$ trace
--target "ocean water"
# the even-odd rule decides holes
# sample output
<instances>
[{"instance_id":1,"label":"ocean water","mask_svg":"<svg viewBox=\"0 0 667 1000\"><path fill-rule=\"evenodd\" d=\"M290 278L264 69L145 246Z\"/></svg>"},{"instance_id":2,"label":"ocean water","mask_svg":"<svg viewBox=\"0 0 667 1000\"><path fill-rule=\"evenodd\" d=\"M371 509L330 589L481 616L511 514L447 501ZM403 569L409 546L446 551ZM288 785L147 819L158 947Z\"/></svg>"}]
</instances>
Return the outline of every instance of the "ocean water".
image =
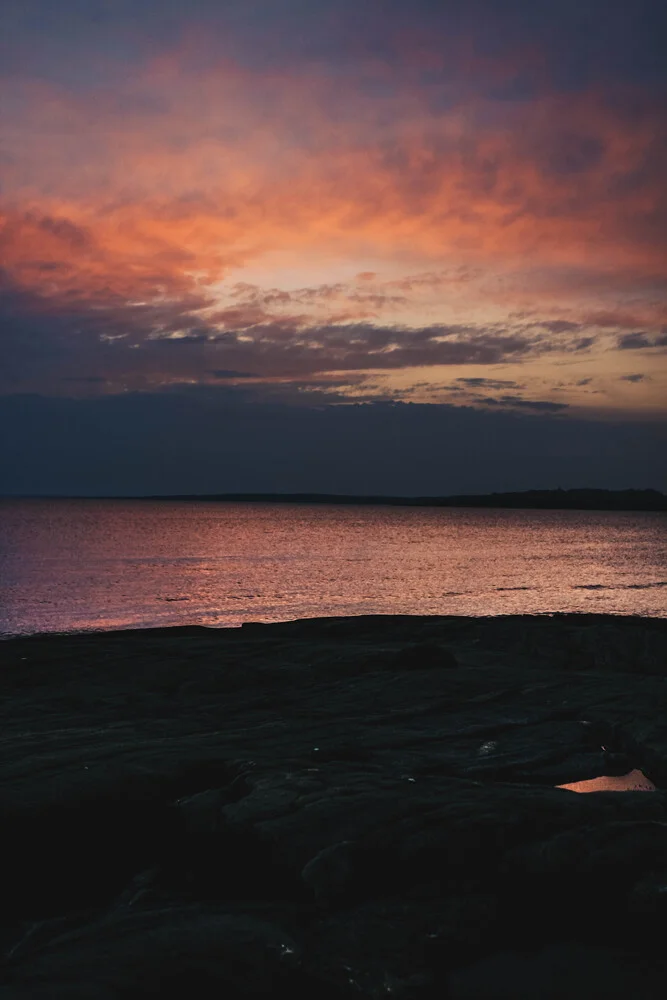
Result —
<instances>
[{"instance_id":1,"label":"ocean water","mask_svg":"<svg viewBox=\"0 0 667 1000\"><path fill-rule=\"evenodd\" d=\"M494 615L519 613L600 612L667 617L667 517L658 513L488 510L153 501L55 500L4 500L0 502L0 633L10 634L191 624L219 626L323 616L374 614L423 614Z\"/></svg>"}]
</instances>

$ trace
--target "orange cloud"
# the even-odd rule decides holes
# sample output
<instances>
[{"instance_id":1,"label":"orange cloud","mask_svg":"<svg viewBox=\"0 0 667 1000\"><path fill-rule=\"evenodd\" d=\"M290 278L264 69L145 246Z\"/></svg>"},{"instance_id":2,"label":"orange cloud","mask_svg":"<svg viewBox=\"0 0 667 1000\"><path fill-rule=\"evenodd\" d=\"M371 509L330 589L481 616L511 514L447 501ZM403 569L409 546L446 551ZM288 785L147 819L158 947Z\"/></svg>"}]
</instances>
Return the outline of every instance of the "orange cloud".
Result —
<instances>
[{"instance_id":1,"label":"orange cloud","mask_svg":"<svg viewBox=\"0 0 667 1000\"><path fill-rule=\"evenodd\" d=\"M339 81L291 79L288 75L259 76L229 64L204 72L183 74L178 58L156 60L120 94L102 92L76 97L34 85L24 88L14 122L13 162L5 169L5 202L16 209L71 223L95 237L87 248L59 239L69 265L94 272L94 262L113 271L124 264L141 278L152 278L148 260L175 276L189 269L212 279L268 249L330 245L350 254L367 245L391 253L404 248L432 259L459 253L487 259L507 255L573 262L594 252L606 260L652 263L665 248L661 228L651 220L664 201L664 155L656 138L656 119L646 114L633 119L596 94L555 96L517 104L471 98L443 113L434 112L416 87L381 101ZM9 253L25 269L31 259L41 260L22 235L23 249ZM43 246L54 253L54 233Z\"/></svg>"},{"instance_id":2,"label":"orange cloud","mask_svg":"<svg viewBox=\"0 0 667 1000\"><path fill-rule=\"evenodd\" d=\"M234 324L271 324L272 337L296 338L298 329L384 319L422 297L459 298L477 308L480 300L517 305L548 299L584 318L608 314L659 315L661 302L648 303L641 276L663 273L667 246L667 209L664 185L667 163L659 108L634 108L632 92L545 94L532 101L491 100L463 88L440 106L414 76L394 91L388 67L373 67L379 90L356 78L272 71L252 72L228 61L198 70L192 49L155 60L114 89L93 89L78 95L34 82L17 84L4 113L9 152L2 163L0 249L11 286L32 294L39 310L99 317L88 329L139 341L192 329L199 322L225 329ZM246 293L236 315L221 282L271 253L288 253L307 264L314 253L359 263L356 286L333 279L329 285ZM620 288L619 273L628 279L623 294L643 300L621 308L617 302L578 305L580 298L609 295ZM367 260L405 263L401 277L384 280L363 266ZM211 367L255 371L252 355L240 351L232 366L211 362ZM460 57L472 73L473 55Z\"/></svg>"}]
</instances>

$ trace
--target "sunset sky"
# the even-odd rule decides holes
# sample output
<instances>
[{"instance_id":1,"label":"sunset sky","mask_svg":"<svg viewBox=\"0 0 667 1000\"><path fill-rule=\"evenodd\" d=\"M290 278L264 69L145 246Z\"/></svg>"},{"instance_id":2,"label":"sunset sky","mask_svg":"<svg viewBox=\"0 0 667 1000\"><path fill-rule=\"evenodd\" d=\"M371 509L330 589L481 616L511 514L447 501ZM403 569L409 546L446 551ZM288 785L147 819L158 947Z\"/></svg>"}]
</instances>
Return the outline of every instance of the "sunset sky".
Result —
<instances>
[{"instance_id":1,"label":"sunset sky","mask_svg":"<svg viewBox=\"0 0 667 1000\"><path fill-rule=\"evenodd\" d=\"M662 0L75 0L4 0L0 19L0 417L6 439L2 492L190 492L240 490L308 490L415 493L567 486L667 486L667 8Z\"/></svg>"}]
</instances>

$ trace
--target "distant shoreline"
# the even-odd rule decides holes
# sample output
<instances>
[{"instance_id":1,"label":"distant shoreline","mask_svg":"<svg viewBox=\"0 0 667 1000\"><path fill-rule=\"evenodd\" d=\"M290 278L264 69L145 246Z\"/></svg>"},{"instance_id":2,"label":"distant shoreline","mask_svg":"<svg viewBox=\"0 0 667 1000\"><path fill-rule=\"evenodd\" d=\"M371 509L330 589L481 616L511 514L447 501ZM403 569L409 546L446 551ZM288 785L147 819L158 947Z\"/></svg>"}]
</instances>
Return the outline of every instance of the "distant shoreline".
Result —
<instances>
[{"instance_id":1,"label":"distant shoreline","mask_svg":"<svg viewBox=\"0 0 667 1000\"><path fill-rule=\"evenodd\" d=\"M667 495L652 489L606 490L601 489L557 489L440 496L396 496L318 493L251 493L132 495L112 496L36 495L3 496L3 500L36 499L178 501L336 505L443 507L462 507L496 509L529 509L661 512L667 511Z\"/></svg>"}]
</instances>

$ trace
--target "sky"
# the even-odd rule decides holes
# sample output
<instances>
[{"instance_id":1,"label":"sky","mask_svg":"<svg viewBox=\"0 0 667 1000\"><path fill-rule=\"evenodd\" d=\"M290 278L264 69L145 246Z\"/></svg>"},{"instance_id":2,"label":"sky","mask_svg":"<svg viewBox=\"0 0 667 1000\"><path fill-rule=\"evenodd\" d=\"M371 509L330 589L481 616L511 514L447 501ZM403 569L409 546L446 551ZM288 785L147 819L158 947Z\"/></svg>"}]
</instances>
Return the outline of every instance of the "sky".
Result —
<instances>
[{"instance_id":1,"label":"sky","mask_svg":"<svg viewBox=\"0 0 667 1000\"><path fill-rule=\"evenodd\" d=\"M257 491L440 493L585 486L667 488L667 6L658 0L156 0L4 0L0 16L0 411L3 446L0 493L127 493Z\"/></svg>"}]
</instances>

